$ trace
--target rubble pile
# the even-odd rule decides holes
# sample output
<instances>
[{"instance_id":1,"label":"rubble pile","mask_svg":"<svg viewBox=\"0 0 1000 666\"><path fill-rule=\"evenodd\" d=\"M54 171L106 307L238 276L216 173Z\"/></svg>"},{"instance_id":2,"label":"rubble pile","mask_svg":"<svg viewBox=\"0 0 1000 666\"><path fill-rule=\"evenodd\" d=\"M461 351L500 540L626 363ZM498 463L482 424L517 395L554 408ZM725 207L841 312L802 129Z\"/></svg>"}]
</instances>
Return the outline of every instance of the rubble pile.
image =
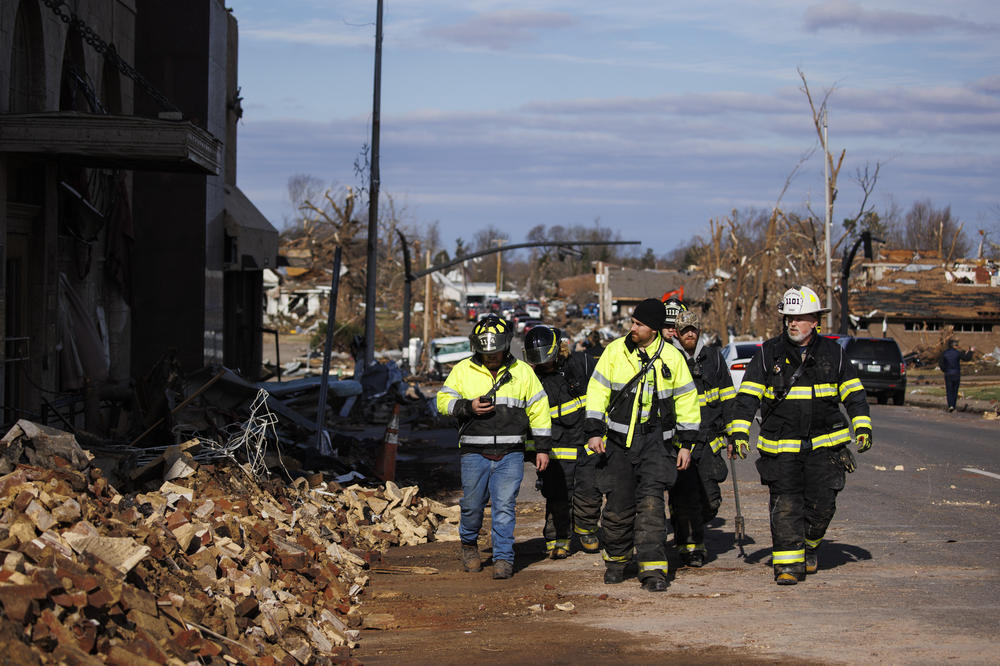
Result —
<instances>
[{"instance_id":1,"label":"rubble pile","mask_svg":"<svg viewBox=\"0 0 1000 666\"><path fill-rule=\"evenodd\" d=\"M274 479L258 483L243 465L197 463L190 453L198 442L172 447L137 474L150 480L138 491L123 495L111 486L70 434L21 420L0 442L0 598L3 636L19 635L39 663L100 664L166 664L199 663L280 664L347 663L365 619L360 605L373 567L389 545L458 539L459 510L419 496L417 487L339 487L318 474L286 484Z\"/></svg>"}]
</instances>

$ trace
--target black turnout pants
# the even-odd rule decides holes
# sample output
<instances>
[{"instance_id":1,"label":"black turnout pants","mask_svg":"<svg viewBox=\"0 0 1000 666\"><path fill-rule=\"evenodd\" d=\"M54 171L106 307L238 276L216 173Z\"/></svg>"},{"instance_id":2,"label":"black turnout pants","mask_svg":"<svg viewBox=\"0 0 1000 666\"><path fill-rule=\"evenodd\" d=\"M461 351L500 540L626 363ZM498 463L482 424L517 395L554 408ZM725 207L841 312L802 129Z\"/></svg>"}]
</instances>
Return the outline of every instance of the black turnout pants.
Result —
<instances>
[{"instance_id":1,"label":"black turnout pants","mask_svg":"<svg viewBox=\"0 0 1000 666\"><path fill-rule=\"evenodd\" d=\"M762 483L768 486L770 493L770 521L772 540L772 560L776 574L785 571L804 573L805 547L816 548L822 539L835 513L837 494L845 485L845 471L837 460L836 451L828 447L796 453L762 454L757 463Z\"/></svg>"},{"instance_id":2,"label":"black turnout pants","mask_svg":"<svg viewBox=\"0 0 1000 666\"><path fill-rule=\"evenodd\" d=\"M669 507L671 523L673 527L675 546L698 546L698 550L704 550L704 526L716 517L721 503L721 489L719 483L727 478L726 464L719 454L714 453L705 445L699 444L694 452L691 464L687 470L678 471L678 479L669 494Z\"/></svg>"},{"instance_id":3,"label":"black turnout pants","mask_svg":"<svg viewBox=\"0 0 1000 666\"><path fill-rule=\"evenodd\" d=\"M571 497L574 485L576 460L560 460L550 455L550 461L546 470L540 473L542 484L541 492L545 499L545 521L543 533L548 551L557 546L568 549L571 530Z\"/></svg>"},{"instance_id":4,"label":"black turnout pants","mask_svg":"<svg viewBox=\"0 0 1000 666\"><path fill-rule=\"evenodd\" d=\"M588 454L589 449L582 447L576 465L572 501L574 532L579 535L588 535L597 533L603 499L603 494L598 485L597 471L599 462L605 457L598 454Z\"/></svg>"},{"instance_id":5,"label":"black turnout pants","mask_svg":"<svg viewBox=\"0 0 1000 666\"><path fill-rule=\"evenodd\" d=\"M603 466L599 466L599 485L607 493L600 533L606 567L622 567L632 560L633 548L638 565L640 580L667 575L668 569L665 544L666 524L664 493L677 479L676 450L671 442L663 442L661 433L658 428L655 432L634 435L630 448L625 448L623 439L616 436L609 437Z\"/></svg>"}]
</instances>

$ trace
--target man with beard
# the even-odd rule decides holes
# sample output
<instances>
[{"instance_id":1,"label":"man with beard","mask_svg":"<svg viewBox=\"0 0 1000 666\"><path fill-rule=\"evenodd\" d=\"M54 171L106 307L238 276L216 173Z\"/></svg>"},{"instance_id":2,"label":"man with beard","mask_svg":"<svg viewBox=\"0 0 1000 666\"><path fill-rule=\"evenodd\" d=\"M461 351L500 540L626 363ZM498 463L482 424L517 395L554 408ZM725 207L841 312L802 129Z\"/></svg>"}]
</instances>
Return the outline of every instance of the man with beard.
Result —
<instances>
[{"instance_id":1,"label":"man with beard","mask_svg":"<svg viewBox=\"0 0 1000 666\"><path fill-rule=\"evenodd\" d=\"M778 309L787 324L785 333L762 344L747 369L736 398L730 430L733 440L728 454L745 457L748 446L750 423L760 406L761 416L757 466L762 484L769 487L773 572L778 585L793 585L818 570L817 550L835 511L835 498L845 483L845 472L854 470L854 461L847 447L853 429L859 453L871 447L872 426L865 391L840 345L818 334L819 315L826 312L813 289L804 286L786 290ZM840 412L841 402L847 409L850 427Z\"/></svg>"},{"instance_id":2,"label":"man with beard","mask_svg":"<svg viewBox=\"0 0 1000 666\"><path fill-rule=\"evenodd\" d=\"M700 416L697 392L686 363L678 350L664 341L660 334L664 324L664 306L658 299L649 298L634 308L629 335L610 342L602 354L588 384L585 429L590 450L605 456L599 467L599 486L607 495L601 522L600 538L606 567L604 580L608 585L624 582L626 566L633 560L633 549L638 565L638 576L644 590L658 593L667 589L669 569L665 549L666 526L664 492L676 481L677 471L689 467L692 446L698 435Z\"/></svg>"},{"instance_id":3,"label":"man with beard","mask_svg":"<svg viewBox=\"0 0 1000 666\"><path fill-rule=\"evenodd\" d=\"M674 532L674 541L682 564L692 567L703 567L708 554L704 541L705 524L715 518L722 500L720 485L728 476L726 463L720 452L727 446L726 429L730 420L729 416L736 394L728 368L718 347L705 345L701 337L700 322L697 312L686 309L680 312L676 320L677 336L671 341L684 355L698 392L701 415L699 439L692 452L692 465L687 469L679 472L677 482L670 491L669 502L670 517Z\"/></svg>"}]
</instances>

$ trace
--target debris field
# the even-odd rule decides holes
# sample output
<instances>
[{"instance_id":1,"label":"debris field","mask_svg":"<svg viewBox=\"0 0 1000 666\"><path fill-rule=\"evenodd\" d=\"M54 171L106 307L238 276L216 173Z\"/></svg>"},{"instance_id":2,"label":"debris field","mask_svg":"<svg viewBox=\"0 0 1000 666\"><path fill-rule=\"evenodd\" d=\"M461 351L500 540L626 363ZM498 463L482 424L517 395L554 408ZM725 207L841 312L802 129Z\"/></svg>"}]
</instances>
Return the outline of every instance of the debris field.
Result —
<instances>
[{"instance_id":1,"label":"debris field","mask_svg":"<svg viewBox=\"0 0 1000 666\"><path fill-rule=\"evenodd\" d=\"M136 487L123 493L112 486L72 434L21 420L0 441L0 630L8 656L14 663L119 664L348 664L366 621L362 608L371 574L390 545L458 540L459 509L418 495L417 486L343 487L317 473L287 481L255 475L248 465L226 460L198 463L193 456L202 444L198 439L172 447L134 473Z\"/></svg>"}]
</instances>

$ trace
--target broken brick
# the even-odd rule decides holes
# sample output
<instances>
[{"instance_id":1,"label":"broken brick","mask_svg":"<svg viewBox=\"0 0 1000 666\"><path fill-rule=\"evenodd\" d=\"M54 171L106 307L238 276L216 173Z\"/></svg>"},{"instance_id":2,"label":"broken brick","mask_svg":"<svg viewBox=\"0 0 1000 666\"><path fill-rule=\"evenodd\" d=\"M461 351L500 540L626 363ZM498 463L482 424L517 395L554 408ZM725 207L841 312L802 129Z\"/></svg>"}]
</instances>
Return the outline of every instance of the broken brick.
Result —
<instances>
[{"instance_id":1,"label":"broken brick","mask_svg":"<svg viewBox=\"0 0 1000 666\"><path fill-rule=\"evenodd\" d=\"M38 605L33 603L37 600L46 598L46 591L44 585L34 584L12 585L0 586L0 602L3 606L4 614L13 621L23 623L33 615L32 608Z\"/></svg>"}]
</instances>

